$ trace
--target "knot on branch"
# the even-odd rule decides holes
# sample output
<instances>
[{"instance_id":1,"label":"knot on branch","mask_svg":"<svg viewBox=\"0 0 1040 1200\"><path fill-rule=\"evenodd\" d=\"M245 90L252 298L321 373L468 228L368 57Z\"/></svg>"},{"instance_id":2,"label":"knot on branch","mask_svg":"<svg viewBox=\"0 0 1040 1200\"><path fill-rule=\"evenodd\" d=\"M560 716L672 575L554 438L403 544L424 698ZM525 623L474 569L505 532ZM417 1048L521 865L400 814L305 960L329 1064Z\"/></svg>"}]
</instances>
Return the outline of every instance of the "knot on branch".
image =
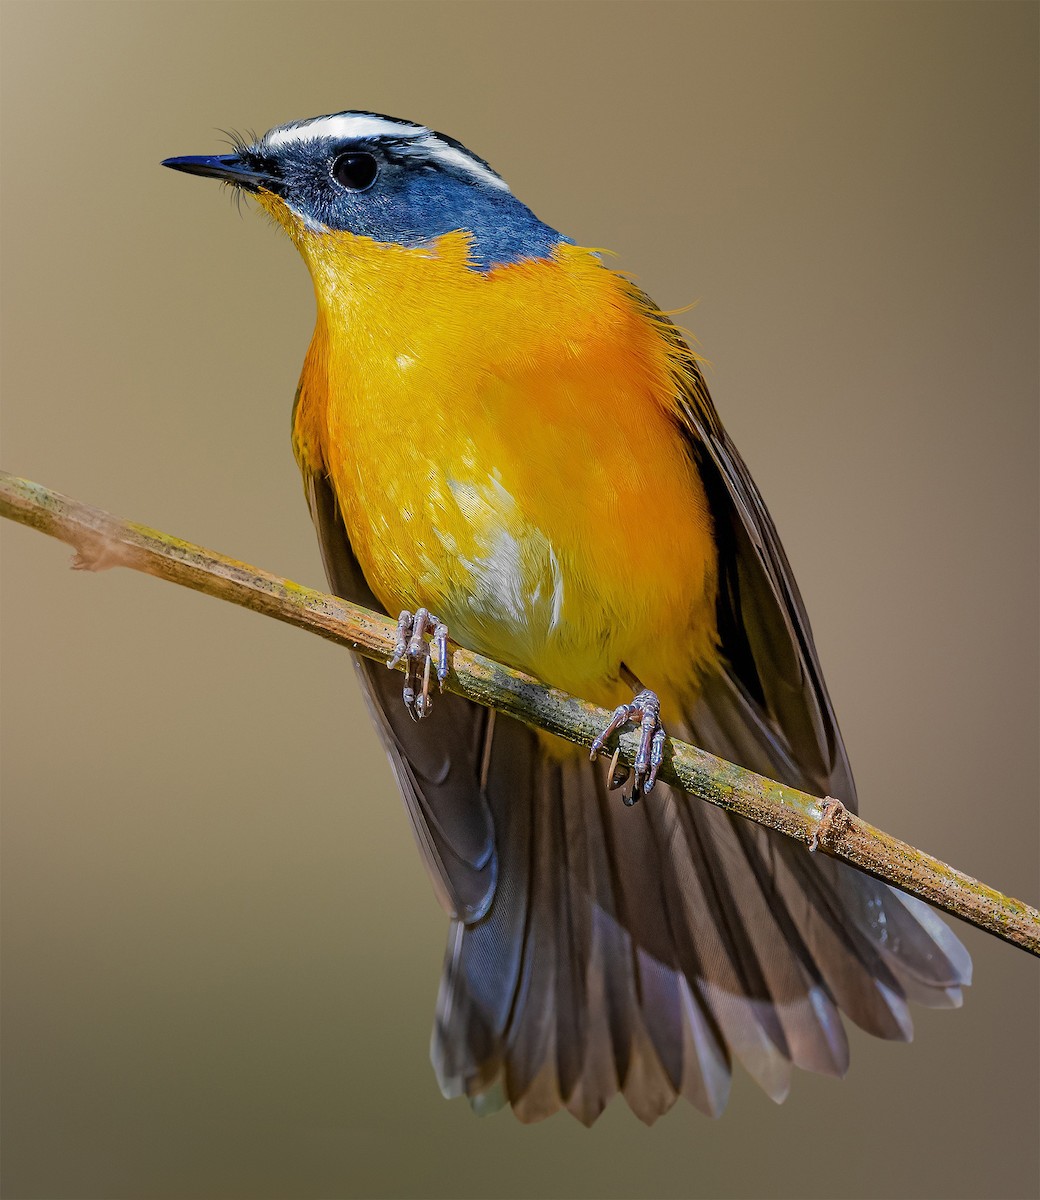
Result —
<instances>
[{"instance_id":1,"label":"knot on branch","mask_svg":"<svg viewBox=\"0 0 1040 1200\"><path fill-rule=\"evenodd\" d=\"M822 802L822 814L809 842L808 847L810 853L815 853L822 843L826 849L826 841L832 836L843 832L848 823L849 812L841 801L832 797L825 797Z\"/></svg>"}]
</instances>

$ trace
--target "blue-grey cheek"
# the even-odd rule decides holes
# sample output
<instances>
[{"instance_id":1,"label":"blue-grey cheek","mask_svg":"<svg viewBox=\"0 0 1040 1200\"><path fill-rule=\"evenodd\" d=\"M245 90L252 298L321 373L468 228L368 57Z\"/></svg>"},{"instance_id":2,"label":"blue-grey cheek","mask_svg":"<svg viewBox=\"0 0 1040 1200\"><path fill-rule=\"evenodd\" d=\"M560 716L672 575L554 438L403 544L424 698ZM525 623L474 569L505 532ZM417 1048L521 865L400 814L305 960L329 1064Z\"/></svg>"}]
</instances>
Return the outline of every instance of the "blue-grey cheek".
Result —
<instances>
[{"instance_id":1,"label":"blue-grey cheek","mask_svg":"<svg viewBox=\"0 0 1040 1200\"><path fill-rule=\"evenodd\" d=\"M472 265L478 272L525 258L548 258L563 239L558 232L545 225L513 195L477 194L465 182L433 173L404 177L388 169L366 192L350 193L331 182L311 176L304 187L298 185L286 199L304 217L324 227L415 248L457 228L472 233Z\"/></svg>"}]
</instances>

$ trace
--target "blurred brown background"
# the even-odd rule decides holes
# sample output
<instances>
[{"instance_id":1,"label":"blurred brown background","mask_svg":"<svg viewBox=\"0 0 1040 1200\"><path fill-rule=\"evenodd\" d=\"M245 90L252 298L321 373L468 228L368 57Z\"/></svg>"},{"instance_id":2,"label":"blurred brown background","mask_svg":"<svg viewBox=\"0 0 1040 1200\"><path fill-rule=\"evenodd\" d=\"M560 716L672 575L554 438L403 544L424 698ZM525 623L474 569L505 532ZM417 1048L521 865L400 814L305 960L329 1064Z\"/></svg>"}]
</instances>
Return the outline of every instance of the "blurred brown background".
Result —
<instances>
[{"instance_id":1,"label":"blurred brown background","mask_svg":"<svg viewBox=\"0 0 1040 1200\"><path fill-rule=\"evenodd\" d=\"M429 122L486 155L543 218L589 245L610 247L664 308L700 301L684 321L697 332L717 403L771 505L806 596L869 819L1012 893L1037 901L1037 5L1031 4L7 3L3 7L3 466L83 499L314 585L323 577L288 441L289 407L313 317L309 280L290 243L212 185L160 170L164 155L221 152L220 128L255 128L351 106ZM507 1113L484 1121L440 1098L426 1054L445 929L343 653L296 631L132 573L73 574L61 545L5 524L3 585L4 1193L6 1197L1026 1197L1037 1193L1038 963L967 928L978 976L962 1012L920 1012L912 1048L854 1036L852 1072L842 1083L802 1075L777 1109L742 1075L720 1123L681 1106L649 1132L617 1103L590 1133L566 1117L525 1129Z\"/></svg>"}]
</instances>

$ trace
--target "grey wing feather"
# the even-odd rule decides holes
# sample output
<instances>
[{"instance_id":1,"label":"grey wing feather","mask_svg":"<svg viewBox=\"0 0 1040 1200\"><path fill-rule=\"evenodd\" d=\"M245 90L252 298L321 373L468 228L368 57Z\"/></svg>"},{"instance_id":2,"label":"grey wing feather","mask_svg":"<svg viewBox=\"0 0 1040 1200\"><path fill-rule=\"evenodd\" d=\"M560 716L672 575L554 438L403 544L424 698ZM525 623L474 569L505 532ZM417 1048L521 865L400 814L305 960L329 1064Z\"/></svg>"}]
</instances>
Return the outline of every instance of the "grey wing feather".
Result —
<instances>
[{"instance_id":1,"label":"grey wing feather","mask_svg":"<svg viewBox=\"0 0 1040 1200\"><path fill-rule=\"evenodd\" d=\"M680 427L708 494L719 558L717 619L724 669L707 679L691 721L693 740L724 758L812 793L834 796L855 812L857 791L819 662L804 604L771 516L741 456L719 420L702 375L675 326L646 300L649 316L658 323L664 337L682 353L684 364L679 393Z\"/></svg>"}]
</instances>

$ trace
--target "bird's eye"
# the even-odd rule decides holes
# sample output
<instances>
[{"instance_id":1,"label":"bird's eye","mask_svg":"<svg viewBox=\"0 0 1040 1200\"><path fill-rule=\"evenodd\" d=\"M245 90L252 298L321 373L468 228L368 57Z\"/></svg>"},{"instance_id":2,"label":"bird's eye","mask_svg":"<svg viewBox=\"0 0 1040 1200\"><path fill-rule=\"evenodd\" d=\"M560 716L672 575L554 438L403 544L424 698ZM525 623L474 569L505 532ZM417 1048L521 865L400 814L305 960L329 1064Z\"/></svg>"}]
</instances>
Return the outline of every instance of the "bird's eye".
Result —
<instances>
[{"instance_id":1,"label":"bird's eye","mask_svg":"<svg viewBox=\"0 0 1040 1200\"><path fill-rule=\"evenodd\" d=\"M340 155L333 164L332 173L337 182L350 191L364 191L371 187L378 175L379 165L375 157L369 153L359 152L348 152Z\"/></svg>"}]
</instances>

